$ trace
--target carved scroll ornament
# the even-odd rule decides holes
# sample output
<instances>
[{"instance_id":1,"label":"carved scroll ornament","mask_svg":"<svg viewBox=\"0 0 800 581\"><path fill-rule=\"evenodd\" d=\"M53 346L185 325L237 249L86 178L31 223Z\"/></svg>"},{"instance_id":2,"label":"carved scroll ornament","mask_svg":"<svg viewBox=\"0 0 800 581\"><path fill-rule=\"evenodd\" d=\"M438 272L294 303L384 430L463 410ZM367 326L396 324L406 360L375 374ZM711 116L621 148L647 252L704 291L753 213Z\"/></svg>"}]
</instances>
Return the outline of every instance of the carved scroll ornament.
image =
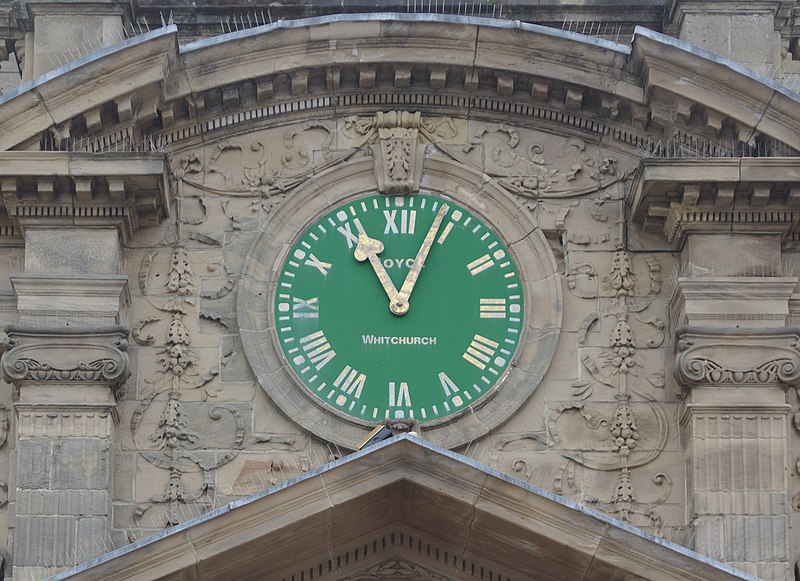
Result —
<instances>
[{"instance_id":1,"label":"carved scroll ornament","mask_svg":"<svg viewBox=\"0 0 800 581\"><path fill-rule=\"evenodd\" d=\"M5 352L2 357L2 371L6 380L17 385L26 382L106 383L116 388L128 378L127 330L121 327L114 327L90 332L28 329L17 327L8 327L5 342Z\"/></svg>"},{"instance_id":2,"label":"carved scroll ornament","mask_svg":"<svg viewBox=\"0 0 800 581\"><path fill-rule=\"evenodd\" d=\"M679 384L685 388L704 386L734 387L739 386L770 386L793 387L800 385L800 352L798 348L799 335L785 329L754 329L747 331L728 329L709 331L686 327L677 331L678 338L675 376Z\"/></svg>"},{"instance_id":3,"label":"carved scroll ornament","mask_svg":"<svg viewBox=\"0 0 800 581\"><path fill-rule=\"evenodd\" d=\"M386 561L374 566L363 572L347 578L343 581L376 581L383 580L414 579L420 581L446 581L448 578L427 569L415 563L399 558L395 558Z\"/></svg>"}]
</instances>

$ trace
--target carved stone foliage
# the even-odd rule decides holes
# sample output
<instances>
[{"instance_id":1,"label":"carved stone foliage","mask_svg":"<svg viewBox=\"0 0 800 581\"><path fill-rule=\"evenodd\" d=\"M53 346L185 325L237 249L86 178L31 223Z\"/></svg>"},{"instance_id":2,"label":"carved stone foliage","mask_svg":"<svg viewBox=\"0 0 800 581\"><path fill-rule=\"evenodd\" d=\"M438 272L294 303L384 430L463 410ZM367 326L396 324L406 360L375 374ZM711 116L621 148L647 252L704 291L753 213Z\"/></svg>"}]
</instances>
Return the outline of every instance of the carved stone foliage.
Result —
<instances>
[{"instance_id":1,"label":"carved stone foliage","mask_svg":"<svg viewBox=\"0 0 800 581\"><path fill-rule=\"evenodd\" d=\"M0 449L6 442L8 437L9 429L9 414L8 409L4 406L0 405Z\"/></svg>"},{"instance_id":2,"label":"carved stone foliage","mask_svg":"<svg viewBox=\"0 0 800 581\"><path fill-rule=\"evenodd\" d=\"M168 472L164 492L152 497L138 507L136 516L139 520L153 507L162 507L162 526L170 526L178 524L192 513L184 509L188 503L202 511L214 506L211 500L214 490L213 471L235 459L244 443L245 425L240 412L233 406L221 404L212 407L208 413L208 420L215 422L227 415L233 419L234 428L227 451L223 453L204 451L203 436L190 428L188 414L181 399L182 394L188 390L200 390L203 402L218 395L207 387L220 372L217 367L200 376L197 353L192 349L192 338L185 320L195 303L196 284L187 252L182 246L176 246L172 251L165 285L166 295L148 296L149 273L154 255L145 256L139 287L152 306L163 312L168 321L162 348L157 352L157 377L146 380L151 388L132 415L130 429L135 442L142 418L158 403L163 405L155 430L147 437L151 450L140 450L141 457L151 464ZM152 317L138 323L134 330L134 339L143 346L156 344L156 338L150 335L142 337L144 327L163 318ZM202 484L194 490L188 490L183 476L190 472L201 472Z\"/></svg>"},{"instance_id":3,"label":"carved stone foliage","mask_svg":"<svg viewBox=\"0 0 800 581\"><path fill-rule=\"evenodd\" d=\"M309 121L284 129L271 129L221 140L211 145L184 153L173 166L173 177L178 183L178 223L192 226L202 226L207 236L218 235L221 217L228 222L221 226L227 230L250 230L259 229L285 198L289 192L319 172L345 161L357 153L353 148L336 148L334 125L328 122Z\"/></svg>"},{"instance_id":4,"label":"carved stone foliage","mask_svg":"<svg viewBox=\"0 0 800 581\"><path fill-rule=\"evenodd\" d=\"M189 153L180 158L173 172L173 178L184 184L211 194L230 196L256 196L266 199L278 196L307 179L313 174L342 161L353 155L353 150L334 151L332 142L334 134L332 127L323 122L309 121L284 131L273 130L222 140L204 150Z\"/></svg>"},{"instance_id":5,"label":"carved stone foliage","mask_svg":"<svg viewBox=\"0 0 800 581\"><path fill-rule=\"evenodd\" d=\"M637 276L633 258L627 251L619 250L611 254L609 274L596 280L596 290L584 298L602 298L603 310L586 318L578 335L583 378L573 384L573 399L552 408L548 418L548 430L552 445L566 460L553 481L557 492L580 494L585 501L624 520L659 530L665 523L656 508L667 500L672 488L672 480L667 474L659 472L652 475L651 482L661 489L654 499L640 499L633 486L632 473L634 469L648 465L661 455L667 444L669 425L665 408L650 392L664 387L663 373L650 372L642 352L660 347L664 340L665 323L656 317L643 315L661 289L660 272L657 262L647 263L647 276ZM605 497L591 489L593 483L575 477L576 464L589 471L616 472L617 480L612 492ZM609 329L605 347L585 346L587 330L597 324ZM591 441L573 441L576 434L594 434ZM575 426L575 421L582 421L584 426ZM651 329L645 336L642 329Z\"/></svg>"},{"instance_id":6,"label":"carved stone foliage","mask_svg":"<svg viewBox=\"0 0 800 581\"><path fill-rule=\"evenodd\" d=\"M685 327L676 332L678 354L676 360L675 375L679 385L685 389L697 386L735 387L740 386L765 386L797 387L800 383L800 335L785 329L761 329L755 330L699 328Z\"/></svg>"},{"instance_id":7,"label":"carved stone foliage","mask_svg":"<svg viewBox=\"0 0 800 581\"><path fill-rule=\"evenodd\" d=\"M69 329L59 329L43 330L12 326L8 328L2 363L3 374L6 380L14 384L47 382L66 383L104 383L118 389L128 378L127 329L116 327L82 332Z\"/></svg>"},{"instance_id":8,"label":"carved stone foliage","mask_svg":"<svg viewBox=\"0 0 800 581\"><path fill-rule=\"evenodd\" d=\"M631 161L603 154L600 149L580 139L556 136L533 131L523 132L508 123L478 125L472 129L469 143L458 149L448 145L443 148L450 156L478 167L489 175L498 178L503 187L522 197L535 198L580 196L596 191L622 179L634 166Z\"/></svg>"},{"instance_id":9,"label":"carved stone foliage","mask_svg":"<svg viewBox=\"0 0 800 581\"><path fill-rule=\"evenodd\" d=\"M799 493L794 494L791 501L793 510L800 513L800 491ZM795 412L792 417L792 425L797 432L800 432L800 412ZM795 458L795 473L800 475L800 457ZM800 399L800 391L796 391L799 401ZM795 485L795 489L797 489L797 485Z\"/></svg>"}]
</instances>

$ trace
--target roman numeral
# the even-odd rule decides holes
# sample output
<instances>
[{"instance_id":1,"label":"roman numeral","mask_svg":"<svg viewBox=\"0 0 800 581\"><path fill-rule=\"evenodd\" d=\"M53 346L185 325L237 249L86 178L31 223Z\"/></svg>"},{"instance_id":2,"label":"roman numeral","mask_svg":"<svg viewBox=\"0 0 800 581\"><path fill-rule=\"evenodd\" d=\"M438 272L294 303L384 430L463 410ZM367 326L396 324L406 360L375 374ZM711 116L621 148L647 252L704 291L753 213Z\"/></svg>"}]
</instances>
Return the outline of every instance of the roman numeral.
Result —
<instances>
[{"instance_id":1,"label":"roman numeral","mask_svg":"<svg viewBox=\"0 0 800 581\"><path fill-rule=\"evenodd\" d=\"M386 224L384 234L415 234L416 210L407 210L384 210L383 212L386 220ZM399 213L400 223L399 228L396 222Z\"/></svg>"},{"instance_id":2,"label":"roman numeral","mask_svg":"<svg viewBox=\"0 0 800 581\"><path fill-rule=\"evenodd\" d=\"M446 239L452 230L454 225L454 222L458 222L462 216L462 212L459 210L455 210L451 215L451 221L448 222L443 231L436 242L441 245Z\"/></svg>"},{"instance_id":3,"label":"roman numeral","mask_svg":"<svg viewBox=\"0 0 800 581\"><path fill-rule=\"evenodd\" d=\"M467 267L473 277L494 265L494 262L491 257L487 253L481 257L468 264Z\"/></svg>"},{"instance_id":4,"label":"roman numeral","mask_svg":"<svg viewBox=\"0 0 800 581\"><path fill-rule=\"evenodd\" d=\"M480 318L485 318L489 319L494 318L506 318L506 299L502 298L497 299L487 298L480 298Z\"/></svg>"},{"instance_id":5,"label":"roman numeral","mask_svg":"<svg viewBox=\"0 0 800 581\"><path fill-rule=\"evenodd\" d=\"M332 264L327 262L321 261L313 254L310 254L308 259L306 259L305 264L313 267L320 271L324 275L322 276L327 276L328 271L332 266Z\"/></svg>"},{"instance_id":6,"label":"roman numeral","mask_svg":"<svg viewBox=\"0 0 800 581\"><path fill-rule=\"evenodd\" d=\"M336 354L328 342L322 330L300 338L300 342L306 355L317 370L321 369L334 358Z\"/></svg>"},{"instance_id":7,"label":"roman numeral","mask_svg":"<svg viewBox=\"0 0 800 581\"><path fill-rule=\"evenodd\" d=\"M345 222L336 229L345 237L348 245L348 249L351 249L358 244L358 235L353 233L351 224L349 222ZM363 226L358 218L354 218L353 222L358 233L364 232Z\"/></svg>"},{"instance_id":8,"label":"roman numeral","mask_svg":"<svg viewBox=\"0 0 800 581\"><path fill-rule=\"evenodd\" d=\"M297 297L293 297L293 318L319 318L319 314L318 297L313 297L308 299L304 299Z\"/></svg>"},{"instance_id":9,"label":"roman numeral","mask_svg":"<svg viewBox=\"0 0 800 581\"><path fill-rule=\"evenodd\" d=\"M389 406L392 407L396 406L403 407L411 407L411 402L408 384L407 382L399 382L399 390L395 382L389 382Z\"/></svg>"},{"instance_id":10,"label":"roman numeral","mask_svg":"<svg viewBox=\"0 0 800 581\"><path fill-rule=\"evenodd\" d=\"M496 351L499 344L491 340L480 335L476 334L462 357L483 371L486 367L486 365L490 362Z\"/></svg>"},{"instance_id":11,"label":"roman numeral","mask_svg":"<svg viewBox=\"0 0 800 581\"><path fill-rule=\"evenodd\" d=\"M361 373L347 365L346 365L341 372L333 384L342 391L349 395L353 395L354 399L359 399L366 380L365 374Z\"/></svg>"},{"instance_id":12,"label":"roman numeral","mask_svg":"<svg viewBox=\"0 0 800 581\"><path fill-rule=\"evenodd\" d=\"M439 237L437 241L438 244L443 244L443 243L446 239L452 230L454 225L453 222L448 222L442 233Z\"/></svg>"},{"instance_id":13,"label":"roman numeral","mask_svg":"<svg viewBox=\"0 0 800 581\"><path fill-rule=\"evenodd\" d=\"M438 377L445 394L445 397L449 397L453 393L460 391L456 384L450 379L445 372L439 372Z\"/></svg>"}]
</instances>

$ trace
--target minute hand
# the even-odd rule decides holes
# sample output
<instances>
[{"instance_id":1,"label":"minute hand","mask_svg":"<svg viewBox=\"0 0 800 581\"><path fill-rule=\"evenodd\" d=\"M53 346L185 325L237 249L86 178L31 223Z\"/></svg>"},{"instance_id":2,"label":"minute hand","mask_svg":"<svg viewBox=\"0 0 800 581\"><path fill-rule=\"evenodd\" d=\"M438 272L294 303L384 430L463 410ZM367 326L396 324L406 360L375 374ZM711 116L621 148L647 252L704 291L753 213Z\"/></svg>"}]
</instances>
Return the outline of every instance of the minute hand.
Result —
<instances>
[{"instance_id":1,"label":"minute hand","mask_svg":"<svg viewBox=\"0 0 800 581\"><path fill-rule=\"evenodd\" d=\"M442 205L435 218L418 252L401 288L396 296L395 300L390 303L390 309L394 314L399 315L405 314L409 308L409 299L432 246L434 239L449 208L447 205Z\"/></svg>"}]
</instances>

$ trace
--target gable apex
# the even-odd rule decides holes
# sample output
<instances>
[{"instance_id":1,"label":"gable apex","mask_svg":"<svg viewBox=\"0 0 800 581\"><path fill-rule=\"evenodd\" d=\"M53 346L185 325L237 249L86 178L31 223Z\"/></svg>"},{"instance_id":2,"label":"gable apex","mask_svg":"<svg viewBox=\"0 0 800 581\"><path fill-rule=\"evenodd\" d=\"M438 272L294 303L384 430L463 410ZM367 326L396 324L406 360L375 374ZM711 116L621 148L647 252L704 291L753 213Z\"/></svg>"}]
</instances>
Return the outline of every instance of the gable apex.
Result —
<instances>
[{"instance_id":1,"label":"gable apex","mask_svg":"<svg viewBox=\"0 0 800 581\"><path fill-rule=\"evenodd\" d=\"M401 435L326 465L307 474L238 501L50 578L54 581L70 579L195 579L205 581L228 579L291 579L312 568L316 579L360 578L355 575L372 568L408 565L430 573L430 578L481 579L474 570L494 571L497 579L606 579L614 577L660 579L754 579L753 577L556 495L486 467L479 462L408 435Z\"/></svg>"}]
</instances>

